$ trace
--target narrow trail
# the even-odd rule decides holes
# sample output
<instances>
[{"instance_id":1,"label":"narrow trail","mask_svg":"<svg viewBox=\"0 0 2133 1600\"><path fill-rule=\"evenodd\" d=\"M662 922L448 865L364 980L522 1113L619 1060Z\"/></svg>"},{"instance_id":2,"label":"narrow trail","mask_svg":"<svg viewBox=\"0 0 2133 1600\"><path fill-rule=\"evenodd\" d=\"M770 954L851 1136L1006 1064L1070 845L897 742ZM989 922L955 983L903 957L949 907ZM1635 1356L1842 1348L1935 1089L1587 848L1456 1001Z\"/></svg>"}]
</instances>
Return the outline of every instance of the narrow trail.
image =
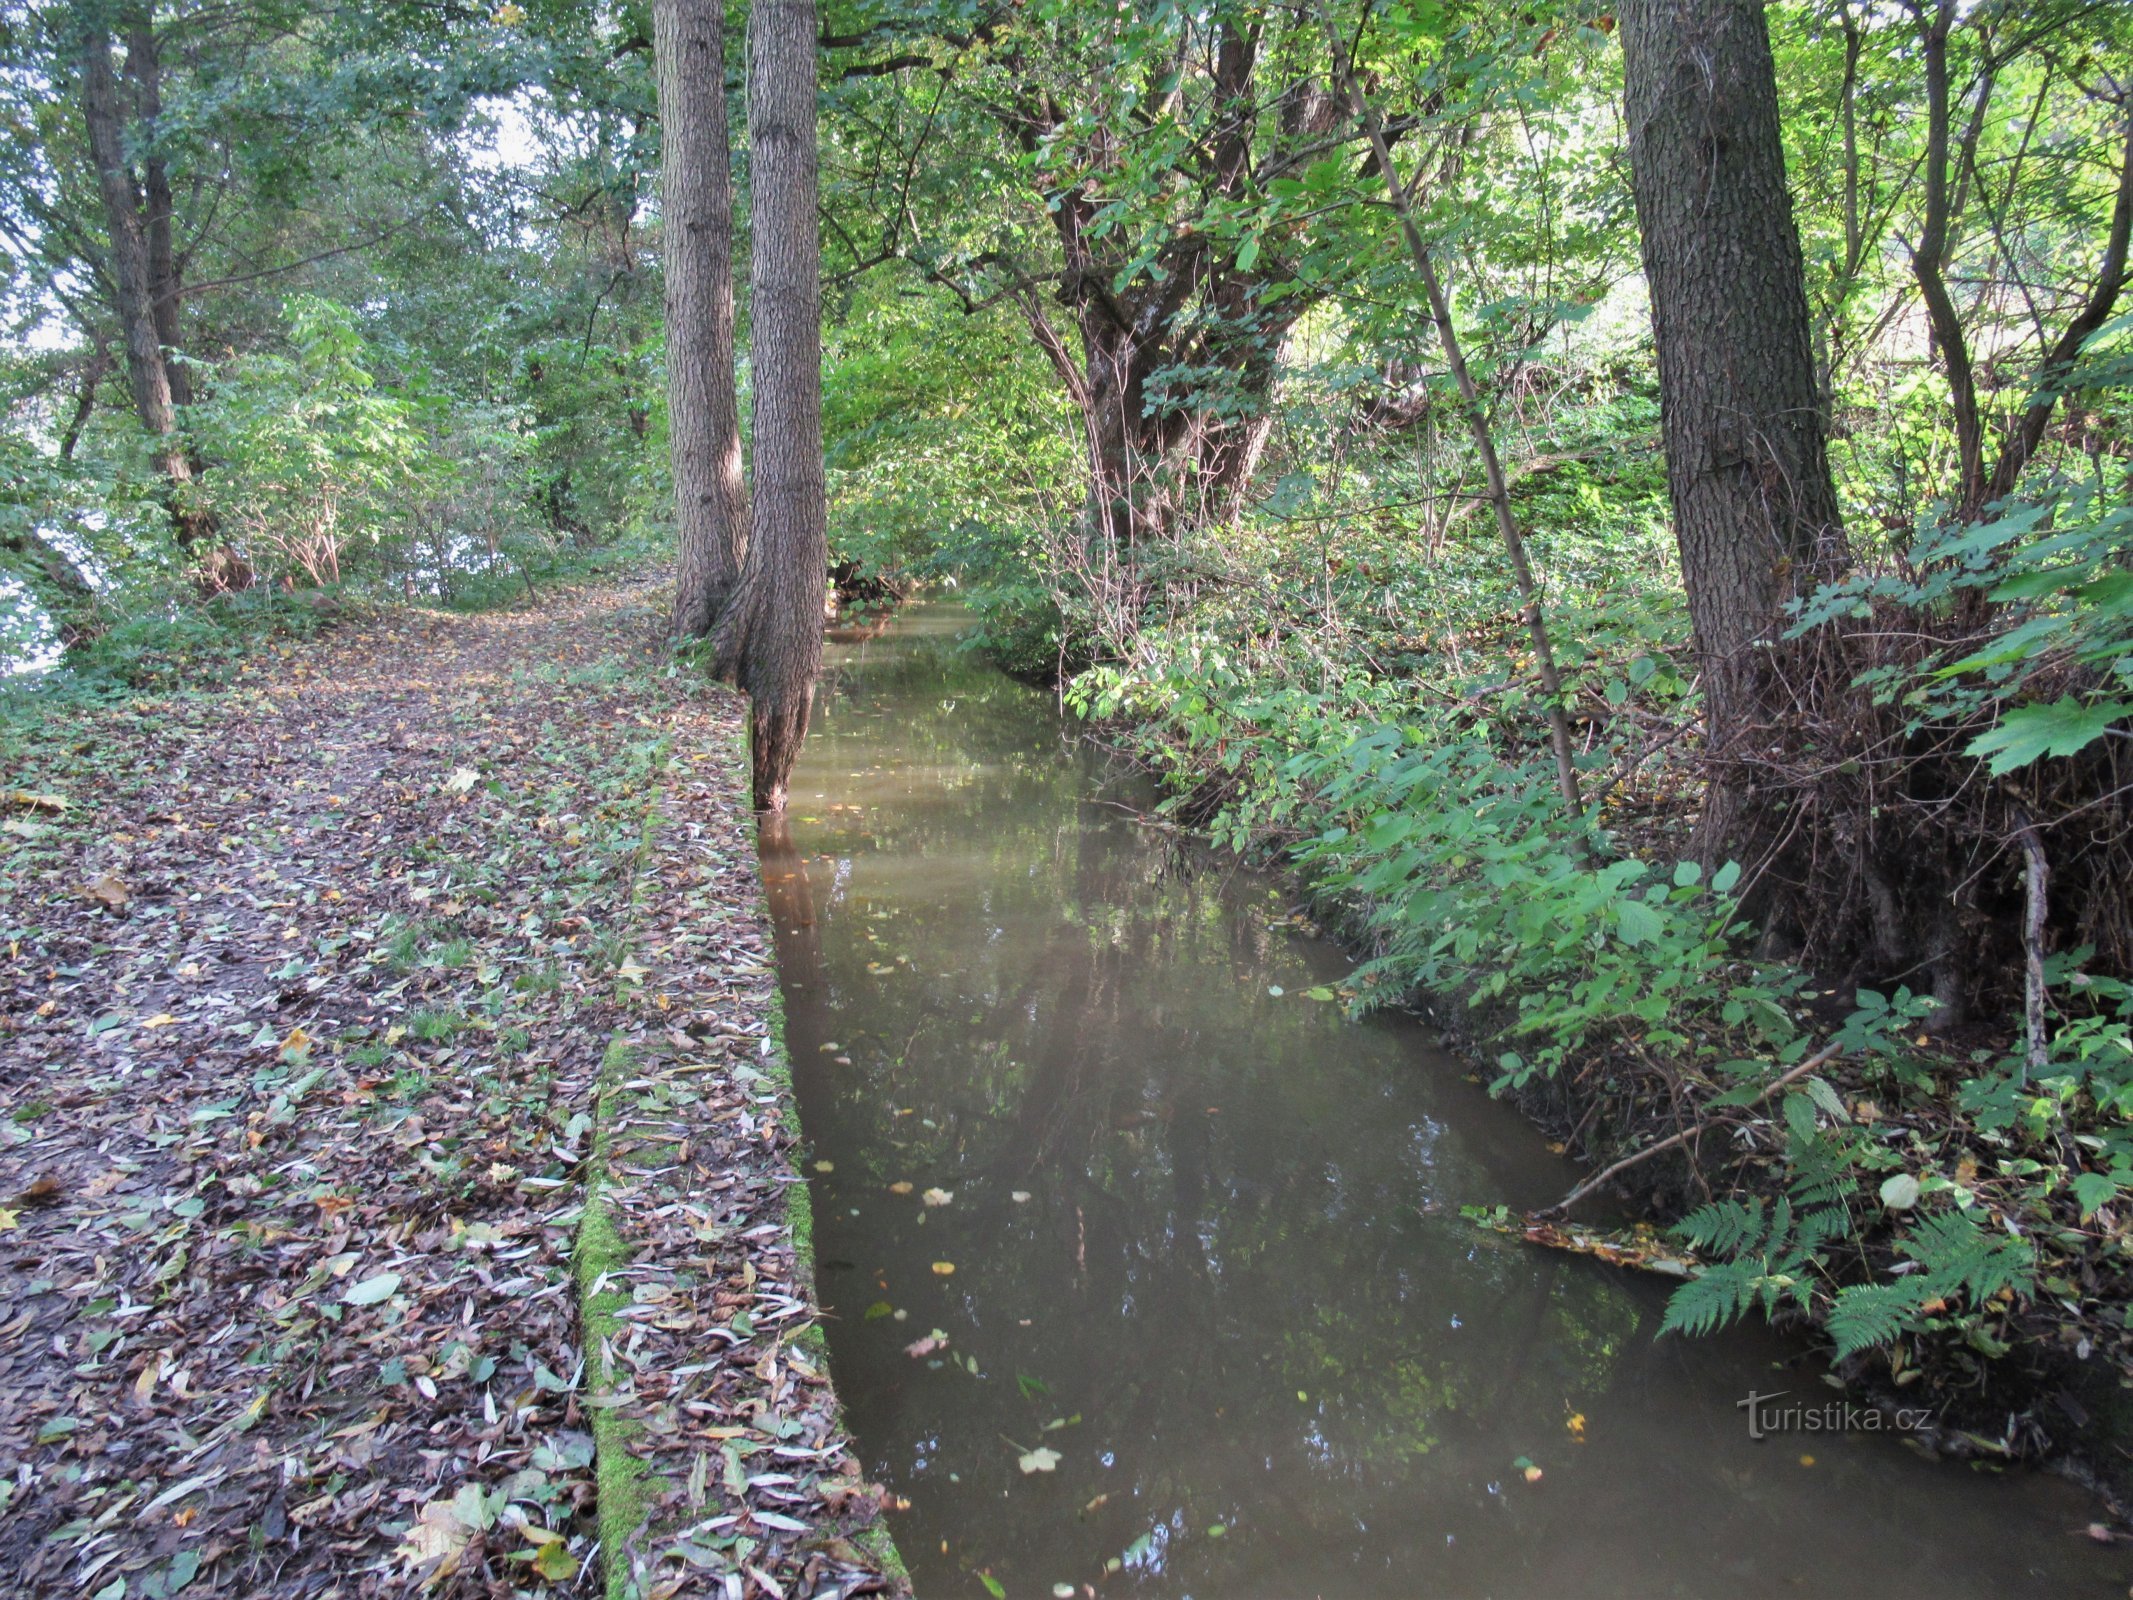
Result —
<instances>
[{"instance_id":1,"label":"narrow trail","mask_svg":"<svg viewBox=\"0 0 2133 1600\"><path fill-rule=\"evenodd\" d=\"M787 1214L794 1121L772 1032L775 990L741 770L741 702L664 661L655 593L641 583L565 592L521 612L469 617L406 611L272 653L222 686L51 713L7 778L0 865L0 1572L11 1595L591 1594L625 1571L644 1594L849 1594L886 1583L865 1529L878 1504L845 1450Z\"/></svg>"}]
</instances>

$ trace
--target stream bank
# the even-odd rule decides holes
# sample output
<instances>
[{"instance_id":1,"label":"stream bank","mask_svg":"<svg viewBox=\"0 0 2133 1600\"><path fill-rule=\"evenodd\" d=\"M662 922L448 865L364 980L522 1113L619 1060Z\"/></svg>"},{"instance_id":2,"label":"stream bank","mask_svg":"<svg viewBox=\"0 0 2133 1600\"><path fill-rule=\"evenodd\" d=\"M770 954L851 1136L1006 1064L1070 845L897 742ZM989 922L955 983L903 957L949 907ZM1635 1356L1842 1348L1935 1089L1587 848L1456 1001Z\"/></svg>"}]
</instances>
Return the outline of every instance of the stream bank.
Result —
<instances>
[{"instance_id":1,"label":"stream bank","mask_svg":"<svg viewBox=\"0 0 2133 1600\"><path fill-rule=\"evenodd\" d=\"M1486 1235L1458 1215L1472 1202L1531 1208L1561 1195L1576 1173L1410 1016L1348 1021L1334 999L1351 963L1295 913L1293 885L1144 821L1155 792L1057 718L1051 702L962 650L957 610L920 604L878 638L836 648L792 795L789 840L765 842L833 1362L865 1470L897 1496L896 1534L923 1592L1253 1594L1795 1593L1802 1529L1858 1592L2122 1592L2125 1560L2085 1536L2091 1503L2075 1486L2033 1474L1996 1478L1923 1461L1875 1428L1752 1437L1742 1400L1821 1391L1797 1346L1754 1326L1706 1340L1656 1339L1666 1285Z\"/></svg>"},{"instance_id":2,"label":"stream bank","mask_svg":"<svg viewBox=\"0 0 2133 1600\"><path fill-rule=\"evenodd\" d=\"M231 681L110 701L48 699L6 722L0 1050L0 1571L22 1595L312 1594L795 1595L892 1591L900 1585L823 1370L805 1254L794 1237L792 1132L734 695L666 662L659 590L627 582L552 593L528 609L471 616L400 610L255 659Z\"/></svg>"}]
</instances>

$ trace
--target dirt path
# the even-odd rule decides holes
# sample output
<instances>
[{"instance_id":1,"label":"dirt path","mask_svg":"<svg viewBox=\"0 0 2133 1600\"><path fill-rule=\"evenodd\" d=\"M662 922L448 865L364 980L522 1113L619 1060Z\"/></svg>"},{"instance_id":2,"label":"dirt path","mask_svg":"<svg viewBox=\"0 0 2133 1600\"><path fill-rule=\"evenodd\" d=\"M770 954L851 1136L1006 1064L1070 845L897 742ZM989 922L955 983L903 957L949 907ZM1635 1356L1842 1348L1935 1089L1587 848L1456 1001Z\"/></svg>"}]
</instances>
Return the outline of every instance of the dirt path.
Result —
<instances>
[{"instance_id":1,"label":"dirt path","mask_svg":"<svg viewBox=\"0 0 2133 1600\"><path fill-rule=\"evenodd\" d=\"M861 1592L882 1582L865 1528L876 1504L844 1451L787 1222L792 1116L770 1036L775 991L740 780L737 700L662 662L650 593L627 586L569 593L513 615L401 614L294 648L210 691L55 712L13 751L0 818L0 1556L6 1593L86 1596L599 1593L746 1595Z\"/></svg>"}]
</instances>

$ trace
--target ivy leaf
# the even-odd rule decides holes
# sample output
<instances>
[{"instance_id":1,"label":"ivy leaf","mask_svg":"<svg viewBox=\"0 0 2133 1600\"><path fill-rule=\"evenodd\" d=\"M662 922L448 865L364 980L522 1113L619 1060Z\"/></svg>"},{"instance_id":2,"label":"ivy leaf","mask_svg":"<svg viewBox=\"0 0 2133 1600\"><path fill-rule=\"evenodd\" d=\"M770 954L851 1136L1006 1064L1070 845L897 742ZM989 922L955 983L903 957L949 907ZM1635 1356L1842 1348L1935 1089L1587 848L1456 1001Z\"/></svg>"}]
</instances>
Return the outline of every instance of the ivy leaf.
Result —
<instances>
[{"instance_id":1,"label":"ivy leaf","mask_svg":"<svg viewBox=\"0 0 2133 1600\"><path fill-rule=\"evenodd\" d=\"M2112 723L2133 717L2133 702L2114 700L2087 706L2067 695L2048 705L2024 705L2008 712L1997 727L1975 738L1966 749L1967 755L1992 757L1988 771L1995 776L2003 775L2047 756L2072 756L2105 734Z\"/></svg>"}]
</instances>

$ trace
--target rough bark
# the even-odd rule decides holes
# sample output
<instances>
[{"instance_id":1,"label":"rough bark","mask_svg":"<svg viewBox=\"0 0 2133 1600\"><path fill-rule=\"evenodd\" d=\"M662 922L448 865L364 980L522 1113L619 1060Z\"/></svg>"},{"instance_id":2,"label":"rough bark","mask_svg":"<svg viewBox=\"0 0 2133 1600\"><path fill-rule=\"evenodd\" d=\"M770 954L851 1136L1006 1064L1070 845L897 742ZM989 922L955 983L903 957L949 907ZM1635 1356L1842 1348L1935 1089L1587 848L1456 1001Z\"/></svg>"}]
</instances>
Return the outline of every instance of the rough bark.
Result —
<instances>
[{"instance_id":1,"label":"rough bark","mask_svg":"<svg viewBox=\"0 0 2133 1600\"><path fill-rule=\"evenodd\" d=\"M111 60L112 41L108 31L90 27L83 37L82 108L109 236L108 270L122 332L129 386L137 416L148 436L155 463L166 479L173 531L181 548L192 549L209 525L196 499L193 469L178 429L175 398L157 319L142 199L124 153L124 112Z\"/></svg>"},{"instance_id":2,"label":"rough bark","mask_svg":"<svg viewBox=\"0 0 2133 1600\"><path fill-rule=\"evenodd\" d=\"M181 334L183 283L174 234L175 208L167 162L155 143L161 114L161 55L152 17L144 8L128 24L125 75L133 90L135 116L144 146L141 165L142 218L151 309L164 355L173 404L181 409L194 401L190 368L171 354L183 352Z\"/></svg>"},{"instance_id":3,"label":"rough bark","mask_svg":"<svg viewBox=\"0 0 2133 1600\"><path fill-rule=\"evenodd\" d=\"M1698 847L1708 860L1735 852L1756 829L1743 813L1751 797L1745 764L1788 709L1787 667L1775 645L1785 601L1841 570L1845 553L1818 395L1801 251L1785 174L1772 58L1761 0L1631 0L1620 11L1632 180L1657 348L1670 497L1704 688L1707 739L1715 760Z\"/></svg>"},{"instance_id":4,"label":"rough bark","mask_svg":"<svg viewBox=\"0 0 2133 1600\"><path fill-rule=\"evenodd\" d=\"M654 0L653 31L662 149L661 179L670 447L676 499L677 559L674 631L682 639L707 634L737 582L748 540L736 393L731 172L726 111L722 0Z\"/></svg>"},{"instance_id":5,"label":"rough bark","mask_svg":"<svg viewBox=\"0 0 2133 1600\"><path fill-rule=\"evenodd\" d=\"M754 802L759 810L782 811L792 766L808 725L814 683L822 658L827 574L826 500L821 428L820 349L820 248L817 204L816 67L817 12L813 0L762 0L750 18L748 91L752 192L752 335L754 482L752 534L739 585L714 634L714 659L751 697L751 749Z\"/></svg>"}]
</instances>

